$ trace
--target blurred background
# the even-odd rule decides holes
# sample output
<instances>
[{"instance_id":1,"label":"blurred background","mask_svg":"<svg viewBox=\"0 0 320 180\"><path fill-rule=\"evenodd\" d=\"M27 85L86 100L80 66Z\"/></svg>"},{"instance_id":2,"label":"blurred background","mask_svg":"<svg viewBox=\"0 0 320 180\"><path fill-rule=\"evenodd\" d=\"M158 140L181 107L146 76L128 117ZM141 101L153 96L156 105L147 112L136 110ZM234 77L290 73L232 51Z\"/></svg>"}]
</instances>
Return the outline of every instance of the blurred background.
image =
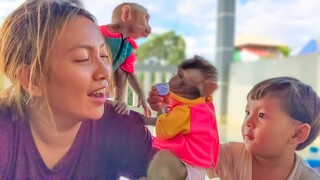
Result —
<instances>
[{"instance_id":1,"label":"blurred background","mask_svg":"<svg viewBox=\"0 0 320 180\"><path fill-rule=\"evenodd\" d=\"M151 17L150 22L152 33L148 38L137 40L139 47L136 53L138 57L137 72L146 94L154 83L167 81L176 71L176 66L186 58L191 57L195 54L201 55L218 67L219 73L219 90L214 95L215 103L219 124L221 141L242 141L240 129L241 124L245 115L244 110L246 103L246 95L253 85L264 79L279 76L292 76L310 85L320 94L320 47L320 18L319 14L320 0L190 0L130 0L144 6L148 9ZM82 0L83 5L96 16L99 25L110 23L112 11L115 6L123 2L122 0ZM23 2L23 0L0 0L0 23L15 8ZM137 98L128 86L127 102L134 110L141 111L141 109L135 108ZM4 88L11 83L1 76L0 89ZM309 147L298 153L305 157L308 153ZM312 145L320 148L320 139L318 138Z\"/></svg>"}]
</instances>

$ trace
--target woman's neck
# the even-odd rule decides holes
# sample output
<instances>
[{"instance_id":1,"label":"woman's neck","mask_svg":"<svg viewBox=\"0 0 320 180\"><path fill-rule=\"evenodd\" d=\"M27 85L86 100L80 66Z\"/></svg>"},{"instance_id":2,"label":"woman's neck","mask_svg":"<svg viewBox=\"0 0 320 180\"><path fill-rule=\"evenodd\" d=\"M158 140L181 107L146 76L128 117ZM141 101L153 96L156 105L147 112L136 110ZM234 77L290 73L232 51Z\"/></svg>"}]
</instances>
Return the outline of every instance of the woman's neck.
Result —
<instances>
[{"instance_id":1,"label":"woman's neck","mask_svg":"<svg viewBox=\"0 0 320 180\"><path fill-rule=\"evenodd\" d=\"M41 113L34 109L29 112L29 122L32 135L36 146L41 157L43 161L49 169L53 169L55 165L57 165L60 160L64 157L72 146L74 142L83 121L76 121L71 119L63 118L51 117L47 115L50 113Z\"/></svg>"},{"instance_id":2,"label":"woman's neck","mask_svg":"<svg viewBox=\"0 0 320 180\"><path fill-rule=\"evenodd\" d=\"M81 122L78 123L68 129L65 128L62 130L56 126L49 124L45 122L40 122L30 121L30 127L33 137L35 141L40 142L47 145L47 146L54 147L65 147L69 146L73 143L76 136L81 126Z\"/></svg>"}]
</instances>

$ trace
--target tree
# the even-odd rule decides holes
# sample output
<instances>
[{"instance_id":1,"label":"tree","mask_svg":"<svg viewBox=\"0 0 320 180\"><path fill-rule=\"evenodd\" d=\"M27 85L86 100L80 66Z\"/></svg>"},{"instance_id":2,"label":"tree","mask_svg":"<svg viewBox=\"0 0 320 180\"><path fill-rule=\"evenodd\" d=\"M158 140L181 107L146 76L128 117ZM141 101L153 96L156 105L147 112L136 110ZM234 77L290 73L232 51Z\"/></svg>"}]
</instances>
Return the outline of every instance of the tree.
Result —
<instances>
[{"instance_id":1,"label":"tree","mask_svg":"<svg viewBox=\"0 0 320 180\"><path fill-rule=\"evenodd\" d=\"M152 34L149 40L140 45L136 52L136 53L138 57L138 62L140 63L144 62L145 63L166 64L175 65L173 64L178 64L186 58L186 52L185 54L186 45L184 40L182 36L178 35L176 35L174 31L169 31L159 35L155 34Z\"/></svg>"},{"instance_id":2,"label":"tree","mask_svg":"<svg viewBox=\"0 0 320 180\"><path fill-rule=\"evenodd\" d=\"M284 57L288 57L290 55L291 51L291 49L289 47L285 46L281 46L278 48L280 52L283 56Z\"/></svg>"}]
</instances>

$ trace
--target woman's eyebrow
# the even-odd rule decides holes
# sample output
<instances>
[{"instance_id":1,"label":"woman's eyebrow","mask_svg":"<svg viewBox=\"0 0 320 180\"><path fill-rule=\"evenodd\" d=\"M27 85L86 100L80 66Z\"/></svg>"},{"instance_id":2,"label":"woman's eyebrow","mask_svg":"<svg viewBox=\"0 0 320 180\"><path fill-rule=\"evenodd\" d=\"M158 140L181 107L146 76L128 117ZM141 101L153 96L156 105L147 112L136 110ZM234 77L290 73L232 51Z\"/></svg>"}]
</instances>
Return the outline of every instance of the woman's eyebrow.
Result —
<instances>
[{"instance_id":1,"label":"woman's eyebrow","mask_svg":"<svg viewBox=\"0 0 320 180\"><path fill-rule=\"evenodd\" d=\"M103 42L100 46L100 48L102 48L106 46L107 45Z\"/></svg>"},{"instance_id":2,"label":"woman's eyebrow","mask_svg":"<svg viewBox=\"0 0 320 180\"><path fill-rule=\"evenodd\" d=\"M95 47L95 46L88 44L81 44L77 45L69 49L67 52L70 52L76 49L94 49ZM105 45L104 41L103 43L99 45L99 48L101 48L105 46Z\"/></svg>"}]
</instances>

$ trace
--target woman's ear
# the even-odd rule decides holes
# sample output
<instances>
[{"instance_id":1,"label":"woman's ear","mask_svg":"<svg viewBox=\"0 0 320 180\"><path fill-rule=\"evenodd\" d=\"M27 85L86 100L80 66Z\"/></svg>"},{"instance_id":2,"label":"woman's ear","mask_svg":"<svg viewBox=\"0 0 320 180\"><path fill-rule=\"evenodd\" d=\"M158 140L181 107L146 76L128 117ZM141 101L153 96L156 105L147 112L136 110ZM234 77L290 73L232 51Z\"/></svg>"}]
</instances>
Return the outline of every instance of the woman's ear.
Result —
<instances>
[{"instance_id":1,"label":"woman's ear","mask_svg":"<svg viewBox=\"0 0 320 180\"><path fill-rule=\"evenodd\" d=\"M217 88L217 84L214 81L210 80L205 80L202 84L198 86L199 91L201 96L203 97L207 97L211 95Z\"/></svg>"},{"instance_id":2,"label":"woman's ear","mask_svg":"<svg viewBox=\"0 0 320 180\"><path fill-rule=\"evenodd\" d=\"M298 126L295 132L295 133L292 138L293 142L297 143L295 144L300 144L304 142L308 137L311 129L310 125L306 123L305 123L298 125Z\"/></svg>"},{"instance_id":3,"label":"woman's ear","mask_svg":"<svg viewBox=\"0 0 320 180\"><path fill-rule=\"evenodd\" d=\"M121 10L122 11L121 15L121 19L124 23L125 22L131 19L131 7L128 5L124 5Z\"/></svg>"},{"instance_id":4,"label":"woman's ear","mask_svg":"<svg viewBox=\"0 0 320 180\"><path fill-rule=\"evenodd\" d=\"M23 65L19 67L17 71L17 77L19 81L20 84L25 91L31 96L42 96L42 91L38 84L35 84L35 82L31 88L30 85L30 80L31 82L30 75L30 67L27 65Z\"/></svg>"}]
</instances>

